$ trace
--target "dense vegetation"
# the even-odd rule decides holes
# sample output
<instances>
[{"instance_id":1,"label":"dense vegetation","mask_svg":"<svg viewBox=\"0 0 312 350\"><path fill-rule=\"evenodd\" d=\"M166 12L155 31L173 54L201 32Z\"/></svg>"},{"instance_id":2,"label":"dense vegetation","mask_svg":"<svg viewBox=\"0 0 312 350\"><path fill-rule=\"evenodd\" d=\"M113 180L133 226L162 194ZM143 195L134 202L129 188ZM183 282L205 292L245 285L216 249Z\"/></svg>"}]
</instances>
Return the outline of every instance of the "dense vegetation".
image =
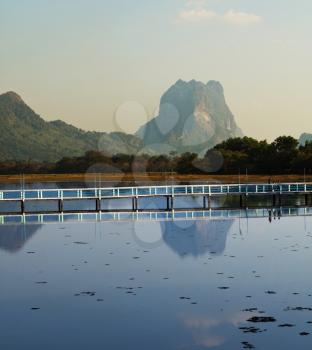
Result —
<instances>
[{"instance_id":1,"label":"dense vegetation","mask_svg":"<svg viewBox=\"0 0 312 350\"><path fill-rule=\"evenodd\" d=\"M83 173L87 172L106 173L120 172L124 173L139 172L169 172L173 171L182 174L202 174L207 173L230 174L236 174L247 170L249 174L301 174L305 170L308 175L312 172L312 142L307 142L304 146L300 146L297 140L290 136L281 136L271 143L256 140L248 137L238 138L233 138L221 143L210 150L201 159L196 153L185 153L181 155L174 154L153 156L141 154L136 156L132 155L120 154L109 156L97 151L89 151L80 157L66 157L55 163L21 162L15 162L9 161L0 163L0 174L38 173Z\"/></svg>"},{"instance_id":2,"label":"dense vegetation","mask_svg":"<svg viewBox=\"0 0 312 350\"><path fill-rule=\"evenodd\" d=\"M77 157L82 155L87 151L95 149L105 150L111 153L121 152L130 153L135 153L143 147L142 141L133 135L129 135L119 132L107 133L84 131L66 123L60 120L48 122L43 119L24 103L20 97L13 92L0 95L0 123L1 127L0 148L0 160L12 159L16 160L25 161L29 159L40 162L46 161L55 162L65 156L73 156Z\"/></svg>"}]
</instances>

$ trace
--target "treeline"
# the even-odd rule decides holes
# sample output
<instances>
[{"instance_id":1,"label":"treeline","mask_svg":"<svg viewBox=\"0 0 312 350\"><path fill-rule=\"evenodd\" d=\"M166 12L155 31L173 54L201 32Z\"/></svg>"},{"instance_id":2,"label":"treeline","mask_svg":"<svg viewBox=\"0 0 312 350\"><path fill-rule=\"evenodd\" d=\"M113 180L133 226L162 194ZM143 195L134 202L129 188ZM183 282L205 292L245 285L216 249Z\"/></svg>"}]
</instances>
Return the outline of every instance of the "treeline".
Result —
<instances>
[{"instance_id":1,"label":"treeline","mask_svg":"<svg viewBox=\"0 0 312 350\"><path fill-rule=\"evenodd\" d=\"M252 138L247 137L230 139L214 147L222 154L224 161L220 171L225 174L237 173L237 169L243 170L248 169L248 172L254 174L302 174L304 170L311 175L312 163L312 142L308 142L303 146L299 144L298 140L290 136L282 136L270 143L263 141L258 141Z\"/></svg>"},{"instance_id":2,"label":"treeline","mask_svg":"<svg viewBox=\"0 0 312 350\"><path fill-rule=\"evenodd\" d=\"M219 144L201 157L194 153L162 155L153 156L144 154L140 155L131 155L119 154L111 156L95 151L90 151L80 157L64 158L56 163L18 162L10 161L0 162L0 174L20 174L77 173L113 173L117 172L126 173L175 172L181 174L203 174L207 173L228 174L235 174L246 171L250 174L302 174L305 168L306 174L311 174L312 166L312 142L307 142L304 146L300 146L297 140L290 136L281 136L271 143L260 141L247 137L230 139Z\"/></svg>"}]
</instances>

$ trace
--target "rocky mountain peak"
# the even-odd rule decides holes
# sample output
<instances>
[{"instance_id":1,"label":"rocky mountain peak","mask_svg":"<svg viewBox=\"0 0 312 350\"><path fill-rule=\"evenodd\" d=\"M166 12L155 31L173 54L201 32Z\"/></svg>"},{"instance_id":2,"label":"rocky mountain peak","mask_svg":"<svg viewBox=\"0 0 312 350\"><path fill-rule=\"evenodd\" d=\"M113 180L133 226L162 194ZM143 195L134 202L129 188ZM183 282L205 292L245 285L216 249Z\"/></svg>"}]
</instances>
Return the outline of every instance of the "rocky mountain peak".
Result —
<instances>
[{"instance_id":1,"label":"rocky mountain peak","mask_svg":"<svg viewBox=\"0 0 312 350\"><path fill-rule=\"evenodd\" d=\"M211 80L207 84L194 80L187 82L179 79L175 84L170 87L162 96L160 101L159 114L153 119L139 129L136 135L143 139L146 146L150 146L154 144L167 144L169 149L173 149L179 153L187 151L200 152L212 147L218 143L232 137L242 136L242 132L236 124L234 117L226 103L224 96L224 90L220 82Z\"/></svg>"},{"instance_id":2,"label":"rocky mountain peak","mask_svg":"<svg viewBox=\"0 0 312 350\"><path fill-rule=\"evenodd\" d=\"M223 95L224 94L224 90L222 85L219 81L211 80L212 81L208 81L207 86L207 87L213 91L215 91L215 92Z\"/></svg>"}]
</instances>

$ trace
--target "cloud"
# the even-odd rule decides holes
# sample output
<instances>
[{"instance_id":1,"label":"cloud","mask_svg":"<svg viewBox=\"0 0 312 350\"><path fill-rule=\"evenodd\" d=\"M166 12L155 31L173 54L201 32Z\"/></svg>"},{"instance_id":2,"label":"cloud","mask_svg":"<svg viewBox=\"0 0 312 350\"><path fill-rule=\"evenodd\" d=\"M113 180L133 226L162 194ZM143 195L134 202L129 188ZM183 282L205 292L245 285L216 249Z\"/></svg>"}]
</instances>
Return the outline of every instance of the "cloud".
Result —
<instances>
[{"instance_id":1,"label":"cloud","mask_svg":"<svg viewBox=\"0 0 312 350\"><path fill-rule=\"evenodd\" d=\"M213 21L224 22L232 25L245 26L259 23L264 19L260 16L252 13L242 12L243 11L230 10L222 14L216 12L212 10L207 9L205 5L207 1L203 0L188 0L185 9L181 11L178 15L177 21L181 23L190 23L209 22Z\"/></svg>"},{"instance_id":2,"label":"cloud","mask_svg":"<svg viewBox=\"0 0 312 350\"><path fill-rule=\"evenodd\" d=\"M259 23L262 21L262 17L255 14L250 13L240 12L232 10L231 10L227 12L222 16L225 21L232 24L239 25L249 25Z\"/></svg>"},{"instance_id":3,"label":"cloud","mask_svg":"<svg viewBox=\"0 0 312 350\"><path fill-rule=\"evenodd\" d=\"M215 12L204 9L192 9L190 10L185 10L181 12L180 13L178 17L178 21L183 22L198 22L209 21L217 18L218 16Z\"/></svg>"}]
</instances>

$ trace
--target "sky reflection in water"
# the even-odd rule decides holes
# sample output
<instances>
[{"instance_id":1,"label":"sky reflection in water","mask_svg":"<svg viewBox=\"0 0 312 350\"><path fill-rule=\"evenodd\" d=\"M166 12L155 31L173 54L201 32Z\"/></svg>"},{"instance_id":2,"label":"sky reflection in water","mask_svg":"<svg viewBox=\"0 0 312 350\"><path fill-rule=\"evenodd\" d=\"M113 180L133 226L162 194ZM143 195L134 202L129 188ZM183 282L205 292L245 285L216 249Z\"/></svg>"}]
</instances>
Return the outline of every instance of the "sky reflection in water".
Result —
<instances>
[{"instance_id":1,"label":"sky reflection in water","mask_svg":"<svg viewBox=\"0 0 312 350\"><path fill-rule=\"evenodd\" d=\"M312 310L312 282L310 276L312 237L312 218L295 217L272 220L270 224L267 218L251 219L145 222L81 223L0 226L0 349L155 349L241 349L253 345L258 349L273 349L281 346L285 349L310 349L311 335L299 335L303 332L312 333ZM254 316L274 317L276 322L260 323L247 322Z\"/></svg>"}]
</instances>

